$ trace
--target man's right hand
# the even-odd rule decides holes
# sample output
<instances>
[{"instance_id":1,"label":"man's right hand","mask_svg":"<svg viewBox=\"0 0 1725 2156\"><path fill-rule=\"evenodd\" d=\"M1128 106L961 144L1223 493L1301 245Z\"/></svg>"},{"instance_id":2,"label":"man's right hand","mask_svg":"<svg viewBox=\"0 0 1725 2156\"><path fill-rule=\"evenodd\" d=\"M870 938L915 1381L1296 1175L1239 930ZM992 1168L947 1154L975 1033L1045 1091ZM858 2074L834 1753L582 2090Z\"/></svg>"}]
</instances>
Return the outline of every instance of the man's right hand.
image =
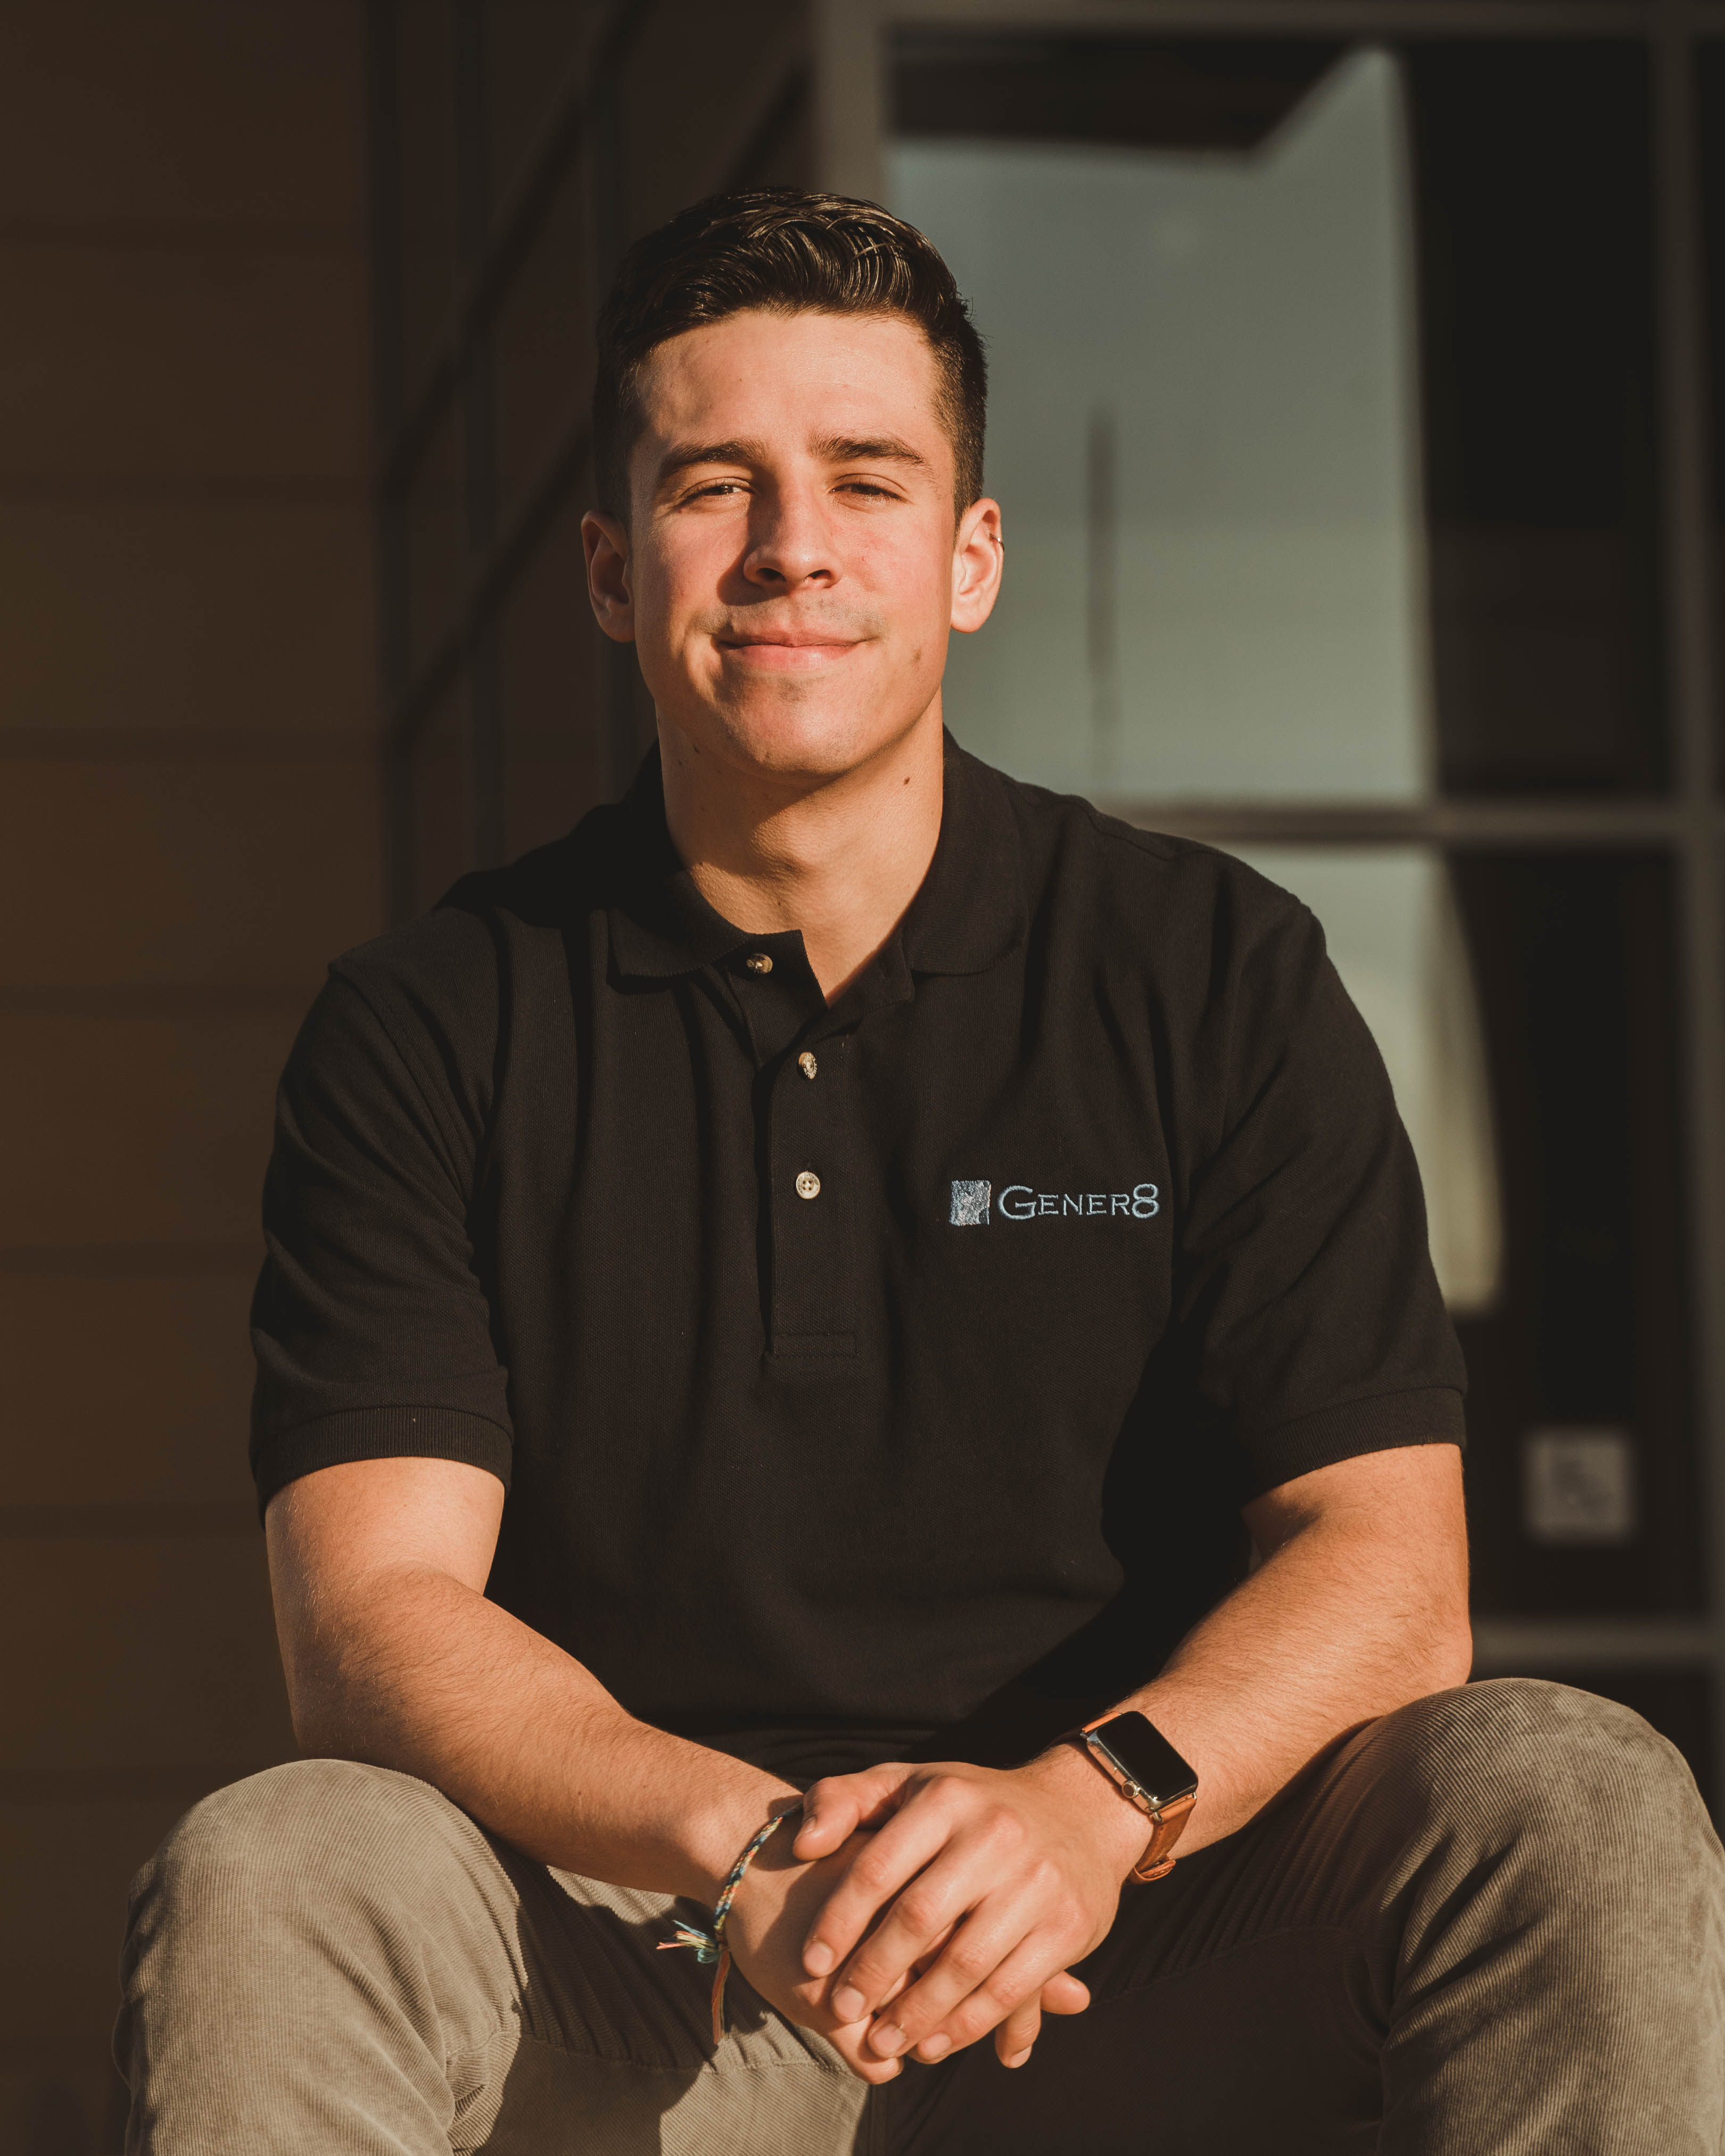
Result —
<instances>
[{"instance_id":1,"label":"man's right hand","mask_svg":"<svg viewBox=\"0 0 1725 2156\"><path fill-rule=\"evenodd\" d=\"M880 2056L865 2042L874 2015L846 2023L839 2021L828 2002L834 1979L810 1978L803 1965L803 1948L824 1906L873 1836L867 1831L856 1832L835 1853L814 1862L798 1862L792 1856L788 1826L766 1845L739 1887L727 1921L726 1935L735 1962L757 1992L788 2020L825 2035L853 2072L873 2086L895 2079L904 2061ZM1089 1992L1077 1979L1062 1972L1044 1987L1041 2005L1045 2011L1070 2015L1089 2004ZM888 1996L891 1999L921 1972L913 1968ZM944 1937L932 1943L927 1958L932 1958L945 1943Z\"/></svg>"},{"instance_id":2,"label":"man's right hand","mask_svg":"<svg viewBox=\"0 0 1725 2156\"><path fill-rule=\"evenodd\" d=\"M834 1854L816 1862L798 1862L790 1855L793 1821L767 1843L737 1889L726 1924L726 1938L737 1967L760 1995L789 2020L826 2035L853 2072L872 2085L894 2079L901 2062L883 2059L865 2048L868 2020L840 2025L827 2004L828 1981L810 1978L803 1966L803 1943L829 1894L847 1875L856 1855L871 1838L866 1833L855 1835Z\"/></svg>"}]
</instances>

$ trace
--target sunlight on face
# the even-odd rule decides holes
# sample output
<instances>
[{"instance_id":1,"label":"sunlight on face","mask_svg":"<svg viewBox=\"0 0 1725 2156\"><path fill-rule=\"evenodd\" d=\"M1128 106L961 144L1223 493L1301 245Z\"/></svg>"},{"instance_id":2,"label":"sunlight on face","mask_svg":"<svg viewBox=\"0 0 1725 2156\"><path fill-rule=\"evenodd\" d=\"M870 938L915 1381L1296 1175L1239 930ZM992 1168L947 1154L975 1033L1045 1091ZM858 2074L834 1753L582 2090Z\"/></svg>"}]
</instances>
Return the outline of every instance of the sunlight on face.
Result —
<instances>
[{"instance_id":1,"label":"sunlight on face","mask_svg":"<svg viewBox=\"0 0 1725 2156\"><path fill-rule=\"evenodd\" d=\"M749 311L671 340L649 357L639 395L645 424L632 457L628 620L658 711L698 752L753 771L816 777L855 768L923 721L936 724L949 630L981 626L998 582L998 512L992 503L975 504L954 522L954 454L937 408L936 362L919 328L901 316Z\"/></svg>"}]
</instances>

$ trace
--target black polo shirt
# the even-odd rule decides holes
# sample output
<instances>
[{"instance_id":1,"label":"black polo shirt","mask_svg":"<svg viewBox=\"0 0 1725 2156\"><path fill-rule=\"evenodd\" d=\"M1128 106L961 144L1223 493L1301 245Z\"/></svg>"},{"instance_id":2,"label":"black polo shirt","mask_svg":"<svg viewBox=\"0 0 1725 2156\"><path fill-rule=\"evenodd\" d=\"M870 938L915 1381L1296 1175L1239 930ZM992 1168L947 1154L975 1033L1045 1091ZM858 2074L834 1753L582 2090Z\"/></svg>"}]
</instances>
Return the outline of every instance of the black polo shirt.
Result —
<instances>
[{"instance_id":1,"label":"black polo shirt","mask_svg":"<svg viewBox=\"0 0 1725 2156\"><path fill-rule=\"evenodd\" d=\"M644 1719L801 1773L915 1750L1003 1757L1145 1679L1238 1574L1242 1501L1312 1468L1386 1446L1461 1437L1461 1364L1429 1264L1419 1180L1380 1060L1302 906L1236 860L1009 780L949 745L939 847L901 928L851 989L827 1008L796 934L744 935L703 901L667 839L656 757L625 799L506 870L466 877L430 915L337 961L288 1062L266 1194L253 1459L261 1497L325 1465L373 1456L435 1455L479 1465L508 1486L490 1596L577 1656Z\"/></svg>"}]
</instances>

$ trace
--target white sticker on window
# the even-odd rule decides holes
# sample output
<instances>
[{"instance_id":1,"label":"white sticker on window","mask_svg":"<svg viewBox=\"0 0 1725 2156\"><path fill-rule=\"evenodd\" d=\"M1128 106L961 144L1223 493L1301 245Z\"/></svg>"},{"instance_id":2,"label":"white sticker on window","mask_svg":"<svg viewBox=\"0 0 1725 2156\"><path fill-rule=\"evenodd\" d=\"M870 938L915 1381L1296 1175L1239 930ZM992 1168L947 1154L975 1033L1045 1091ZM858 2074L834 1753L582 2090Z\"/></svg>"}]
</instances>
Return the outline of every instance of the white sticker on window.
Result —
<instances>
[{"instance_id":1,"label":"white sticker on window","mask_svg":"<svg viewBox=\"0 0 1725 2156\"><path fill-rule=\"evenodd\" d=\"M1633 1539L1637 1526L1635 1446L1628 1431L1609 1428L1543 1428L1528 1432L1523 1445L1523 1502L1525 1529L1531 1540L1545 1545L1603 1546L1623 1544Z\"/></svg>"}]
</instances>

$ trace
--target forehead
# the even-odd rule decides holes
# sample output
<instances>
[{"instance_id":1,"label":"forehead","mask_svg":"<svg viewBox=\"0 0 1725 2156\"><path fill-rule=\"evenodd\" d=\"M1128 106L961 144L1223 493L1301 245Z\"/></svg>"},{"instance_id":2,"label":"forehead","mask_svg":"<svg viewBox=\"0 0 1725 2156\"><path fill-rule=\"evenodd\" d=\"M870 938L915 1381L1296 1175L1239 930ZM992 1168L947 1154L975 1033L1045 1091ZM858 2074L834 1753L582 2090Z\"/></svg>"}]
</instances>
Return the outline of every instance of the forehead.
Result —
<instances>
[{"instance_id":1,"label":"forehead","mask_svg":"<svg viewBox=\"0 0 1725 2156\"><path fill-rule=\"evenodd\" d=\"M752 310L676 336L655 348L644 362L636 395L644 436L664 440L745 439L799 445L810 439L896 434L932 456L944 448L934 356L918 326L902 316L880 313L843 315Z\"/></svg>"}]
</instances>

